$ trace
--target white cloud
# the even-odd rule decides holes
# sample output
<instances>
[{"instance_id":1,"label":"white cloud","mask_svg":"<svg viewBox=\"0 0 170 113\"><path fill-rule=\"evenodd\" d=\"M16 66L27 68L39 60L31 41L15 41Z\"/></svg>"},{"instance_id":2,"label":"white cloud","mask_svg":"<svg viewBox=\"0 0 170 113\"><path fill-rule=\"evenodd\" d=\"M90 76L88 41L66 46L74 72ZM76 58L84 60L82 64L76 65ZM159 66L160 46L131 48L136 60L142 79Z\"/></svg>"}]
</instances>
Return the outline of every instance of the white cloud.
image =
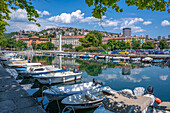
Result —
<instances>
[{"instance_id":1,"label":"white cloud","mask_svg":"<svg viewBox=\"0 0 170 113\"><path fill-rule=\"evenodd\" d=\"M122 23L120 28L121 30L126 27L127 27L131 28L133 33L141 32L146 31L139 26L136 26L135 23L140 22L144 21L143 20L142 18L123 18L121 23Z\"/></svg>"},{"instance_id":2,"label":"white cloud","mask_svg":"<svg viewBox=\"0 0 170 113\"><path fill-rule=\"evenodd\" d=\"M27 31L40 31L40 27L39 27L35 24L29 24L25 26L24 30Z\"/></svg>"},{"instance_id":3,"label":"white cloud","mask_svg":"<svg viewBox=\"0 0 170 113\"><path fill-rule=\"evenodd\" d=\"M170 22L167 20L165 20L161 22L161 25L164 26L169 26L170 24Z\"/></svg>"},{"instance_id":4,"label":"white cloud","mask_svg":"<svg viewBox=\"0 0 170 113\"><path fill-rule=\"evenodd\" d=\"M153 23L150 21L146 21L142 23L145 25L148 25Z\"/></svg>"},{"instance_id":5,"label":"white cloud","mask_svg":"<svg viewBox=\"0 0 170 113\"><path fill-rule=\"evenodd\" d=\"M105 27L116 26L118 26L118 22L119 24L120 22L116 20L113 21L107 20L104 22L99 23L99 25L101 25Z\"/></svg>"},{"instance_id":6,"label":"white cloud","mask_svg":"<svg viewBox=\"0 0 170 113\"><path fill-rule=\"evenodd\" d=\"M69 23L74 22L78 20L80 20L84 18L83 15L84 17L84 13L80 13L82 12L79 10L76 11L71 13L72 14L67 13L63 13L60 15L54 16L49 18L49 19L47 20L56 22Z\"/></svg>"},{"instance_id":7,"label":"white cloud","mask_svg":"<svg viewBox=\"0 0 170 113\"><path fill-rule=\"evenodd\" d=\"M91 22L97 21L101 20L93 17L87 17L83 19L82 18L81 22Z\"/></svg>"},{"instance_id":8,"label":"white cloud","mask_svg":"<svg viewBox=\"0 0 170 113\"><path fill-rule=\"evenodd\" d=\"M13 13L10 14L11 20L12 21L28 21L27 18L27 13L25 9L17 9L16 11L12 10L10 11Z\"/></svg>"},{"instance_id":9,"label":"white cloud","mask_svg":"<svg viewBox=\"0 0 170 113\"><path fill-rule=\"evenodd\" d=\"M132 25L138 22L145 21L141 18L131 18L130 23L129 21L128 25Z\"/></svg>"},{"instance_id":10,"label":"white cloud","mask_svg":"<svg viewBox=\"0 0 170 113\"><path fill-rule=\"evenodd\" d=\"M49 15L51 14L47 11L42 11L44 12L36 10L40 17L43 17L45 15Z\"/></svg>"},{"instance_id":11,"label":"white cloud","mask_svg":"<svg viewBox=\"0 0 170 113\"><path fill-rule=\"evenodd\" d=\"M167 80L168 76L169 75L163 75L159 77L161 78L159 79L163 80Z\"/></svg>"}]
</instances>

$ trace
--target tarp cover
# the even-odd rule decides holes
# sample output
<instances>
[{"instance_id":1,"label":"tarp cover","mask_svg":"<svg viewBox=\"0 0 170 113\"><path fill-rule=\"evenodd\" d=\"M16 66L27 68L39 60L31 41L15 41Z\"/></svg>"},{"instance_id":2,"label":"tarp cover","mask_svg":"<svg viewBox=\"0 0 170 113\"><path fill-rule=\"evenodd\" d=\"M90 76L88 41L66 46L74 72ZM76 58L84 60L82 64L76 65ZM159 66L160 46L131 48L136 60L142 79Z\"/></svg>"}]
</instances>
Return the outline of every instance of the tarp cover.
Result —
<instances>
[{"instance_id":1,"label":"tarp cover","mask_svg":"<svg viewBox=\"0 0 170 113\"><path fill-rule=\"evenodd\" d=\"M126 113L130 112L131 113L139 113L141 112L149 106L152 101L152 99L148 97L140 96L136 96L126 91L120 91L111 96L108 96L103 102L105 109L106 109L113 112Z\"/></svg>"}]
</instances>

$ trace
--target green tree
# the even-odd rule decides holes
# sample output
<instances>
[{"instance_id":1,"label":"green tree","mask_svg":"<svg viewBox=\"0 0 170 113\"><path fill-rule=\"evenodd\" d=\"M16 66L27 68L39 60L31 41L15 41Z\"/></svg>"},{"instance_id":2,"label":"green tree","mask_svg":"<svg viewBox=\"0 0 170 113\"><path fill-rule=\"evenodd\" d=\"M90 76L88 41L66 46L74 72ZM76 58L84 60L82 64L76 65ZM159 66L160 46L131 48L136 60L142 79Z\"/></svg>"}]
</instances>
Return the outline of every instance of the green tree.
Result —
<instances>
[{"instance_id":1,"label":"green tree","mask_svg":"<svg viewBox=\"0 0 170 113\"><path fill-rule=\"evenodd\" d=\"M100 46L104 48L103 49L108 51L109 46L107 44L103 44Z\"/></svg>"},{"instance_id":2,"label":"green tree","mask_svg":"<svg viewBox=\"0 0 170 113\"><path fill-rule=\"evenodd\" d=\"M90 47L91 46L97 47L99 42L99 41L95 36L94 34L88 33L85 37L85 38L88 42Z\"/></svg>"},{"instance_id":3,"label":"green tree","mask_svg":"<svg viewBox=\"0 0 170 113\"><path fill-rule=\"evenodd\" d=\"M94 34L94 36L98 39L98 43L96 44L97 46L96 47L101 45L102 43L102 34L98 31L95 30L88 33L89 34Z\"/></svg>"},{"instance_id":4,"label":"green tree","mask_svg":"<svg viewBox=\"0 0 170 113\"><path fill-rule=\"evenodd\" d=\"M111 39L107 41L109 42L107 44L111 49L112 50L116 48L116 40L115 39Z\"/></svg>"},{"instance_id":5,"label":"green tree","mask_svg":"<svg viewBox=\"0 0 170 113\"><path fill-rule=\"evenodd\" d=\"M47 44L47 49L49 49L50 50L55 48L54 44L51 42L47 42L44 44Z\"/></svg>"},{"instance_id":6,"label":"green tree","mask_svg":"<svg viewBox=\"0 0 170 113\"><path fill-rule=\"evenodd\" d=\"M68 48L71 49L72 49L73 45L72 44L68 44Z\"/></svg>"},{"instance_id":7,"label":"green tree","mask_svg":"<svg viewBox=\"0 0 170 113\"><path fill-rule=\"evenodd\" d=\"M168 49L168 45L166 40L161 40L159 43L159 48L162 49Z\"/></svg>"},{"instance_id":8,"label":"green tree","mask_svg":"<svg viewBox=\"0 0 170 113\"><path fill-rule=\"evenodd\" d=\"M16 46L16 40L12 39L13 38L9 38L7 39L7 43L6 47L9 48L15 48Z\"/></svg>"},{"instance_id":9,"label":"green tree","mask_svg":"<svg viewBox=\"0 0 170 113\"><path fill-rule=\"evenodd\" d=\"M77 46L76 48L75 46L75 49L77 52L83 49L85 47L81 46Z\"/></svg>"},{"instance_id":10,"label":"green tree","mask_svg":"<svg viewBox=\"0 0 170 113\"><path fill-rule=\"evenodd\" d=\"M136 39L132 39L132 45L131 43L132 49L141 49L141 45L140 40L137 41Z\"/></svg>"},{"instance_id":11,"label":"green tree","mask_svg":"<svg viewBox=\"0 0 170 113\"><path fill-rule=\"evenodd\" d=\"M35 48L36 50L36 44L37 43L33 42L31 44L34 50Z\"/></svg>"},{"instance_id":12,"label":"green tree","mask_svg":"<svg viewBox=\"0 0 170 113\"><path fill-rule=\"evenodd\" d=\"M68 48L68 46L69 45L66 44L62 45L62 48Z\"/></svg>"},{"instance_id":13,"label":"green tree","mask_svg":"<svg viewBox=\"0 0 170 113\"><path fill-rule=\"evenodd\" d=\"M27 48L27 44L22 40L18 40L16 45L18 49L19 48L22 49L23 48Z\"/></svg>"},{"instance_id":14,"label":"green tree","mask_svg":"<svg viewBox=\"0 0 170 113\"><path fill-rule=\"evenodd\" d=\"M130 43L128 41L125 45L126 50L127 49L130 49Z\"/></svg>"},{"instance_id":15,"label":"green tree","mask_svg":"<svg viewBox=\"0 0 170 113\"><path fill-rule=\"evenodd\" d=\"M1 36L0 37L0 47L1 47L5 48L7 44L7 40Z\"/></svg>"},{"instance_id":16,"label":"green tree","mask_svg":"<svg viewBox=\"0 0 170 113\"><path fill-rule=\"evenodd\" d=\"M32 7L32 3L31 0L27 1L28 0L0 0L0 26L1 24L0 29L0 35L2 35L6 30L6 25L9 25L7 21L11 19L10 15L11 11L10 9L15 10L18 8L25 9L27 13L28 20L31 21L36 22L36 19L34 19L39 17L39 16L37 12L33 6ZM37 23L36 23L39 27L41 25Z\"/></svg>"},{"instance_id":17,"label":"green tree","mask_svg":"<svg viewBox=\"0 0 170 113\"><path fill-rule=\"evenodd\" d=\"M123 12L123 8L122 10L118 5L120 0L85 0L85 1L88 5L89 7L92 6L94 7L92 12L93 16L93 17L101 19L103 14L104 15L105 15L105 11L106 12L108 8L112 8L113 9L117 12ZM170 13L170 9L168 7L170 6L170 2L163 0L125 0L125 3L129 6L134 5L138 8L136 9L141 9L141 10L145 9L155 11L166 11L167 9L168 13Z\"/></svg>"},{"instance_id":18,"label":"green tree","mask_svg":"<svg viewBox=\"0 0 170 113\"><path fill-rule=\"evenodd\" d=\"M151 42L145 42L147 43L143 43L142 46L143 49L154 49L154 44Z\"/></svg>"}]
</instances>

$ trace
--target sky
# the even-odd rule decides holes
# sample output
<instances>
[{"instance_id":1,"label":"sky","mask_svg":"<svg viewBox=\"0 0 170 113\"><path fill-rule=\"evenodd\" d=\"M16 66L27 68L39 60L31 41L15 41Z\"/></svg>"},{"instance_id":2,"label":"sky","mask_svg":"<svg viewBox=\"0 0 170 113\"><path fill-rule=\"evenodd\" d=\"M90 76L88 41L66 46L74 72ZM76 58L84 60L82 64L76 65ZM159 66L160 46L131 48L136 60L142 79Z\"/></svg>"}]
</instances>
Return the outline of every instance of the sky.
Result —
<instances>
[{"instance_id":1,"label":"sky","mask_svg":"<svg viewBox=\"0 0 170 113\"><path fill-rule=\"evenodd\" d=\"M120 0L118 4L120 8L124 8L122 13L118 13L113 10L110 7L102 18L102 20L92 17L92 12L93 7L88 7L88 6L85 2L85 0L33 0L33 5L38 12L40 16L37 20L37 22L41 24L41 27L39 27L32 22L27 21L27 15L26 11L22 9L18 9L10 14L11 18L12 19L8 21L10 25L11 26L7 27L7 32L20 31L18 30L34 31L38 31L49 28L66 27L85 28L83 29L95 30L104 31L114 33L122 33L122 29L126 27L130 27L132 30L132 36L136 35L139 36L144 35L142 36L150 35L151 38L157 38L157 36L164 36L168 37L169 34L170 36L170 13L169 15L167 11L162 12L158 11L144 10L137 10L137 6L127 6L127 4L125 4L124 0Z\"/></svg>"}]
</instances>

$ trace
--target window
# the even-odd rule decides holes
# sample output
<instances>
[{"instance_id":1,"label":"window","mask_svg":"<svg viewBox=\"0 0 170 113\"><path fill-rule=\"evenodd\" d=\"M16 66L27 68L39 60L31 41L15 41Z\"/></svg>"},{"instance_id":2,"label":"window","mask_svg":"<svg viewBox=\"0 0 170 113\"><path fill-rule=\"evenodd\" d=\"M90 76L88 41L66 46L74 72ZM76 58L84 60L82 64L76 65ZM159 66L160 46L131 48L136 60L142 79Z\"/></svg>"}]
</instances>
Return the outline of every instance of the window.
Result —
<instances>
[{"instance_id":1,"label":"window","mask_svg":"<svg viewBox=\"0 0 170 113\"><path fill-rule=\"evenodd\" d=\"M38 68L40 69L36 69L33 71L44 71L44 68Z\"/></svg>"}]
</instances>

